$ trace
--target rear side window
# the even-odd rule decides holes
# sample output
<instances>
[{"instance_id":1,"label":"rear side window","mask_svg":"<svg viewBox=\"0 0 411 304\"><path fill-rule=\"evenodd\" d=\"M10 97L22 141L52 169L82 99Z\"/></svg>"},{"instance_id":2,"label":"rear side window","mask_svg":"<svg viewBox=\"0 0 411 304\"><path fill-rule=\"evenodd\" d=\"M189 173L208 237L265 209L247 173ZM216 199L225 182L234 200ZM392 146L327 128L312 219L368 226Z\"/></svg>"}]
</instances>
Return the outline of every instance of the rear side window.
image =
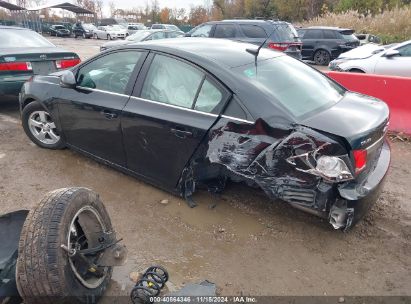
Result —
<instances>
[{"instance_id":1,"label":"rear side window","mask_svg":"<svg viewBox=\"0 0 411 304\"><path fill-rule=\"evenodd\" d=\"M209 80L205 79L196 101L193 109L209 113L220 112L216 110L220 104L223 98L223 93L212 83Z\"/></svg>"},{"instance_id":2,"label":"rear side window","mask_svg":"<svg viewBox=\"0 0 411 304\"><path fill-rule=\"evenodd\" d=\"M241 24L240 27L246 37L251 38L266 38L267 36L267 34L263 28L259 26L255 25Z\"/></svg>"},{"instance_id":3,"label":"rear side window","mask_svg":"<svg viewBox=\"0 0 411 304\"><path fill-rule=\"evenodd\" d=\"M337 36L335 31L329 30L324 30L323 33L324 36L322 37L325 39L337 39Z\"/></svg>"},{"instance_id":4,"label":"rear side window","mask_svg":"<svg viewBox=\"0 0 411 304\"><path fill-rule=\"evenodd\" d=\"M236 37L236 25L232 24L217 24L216 27L214 35L215 38L232 38Z\"/></svg>"},{"instance_id":5,"label":"rear side window","mask_svg":"<svg viewBox=\"0 0 411 304\"><path fill-rule=\"evenodd\" d=\"M304 35L304 39L322 39L322 33L323 31L318 29L312 30L307 30L306 31Z\"/></svg>"},{"instance_id":6,"label":"rear side window","mask_svg":"<svg viewBox=\"0 0 411 304\"><path fill-rule=\"evenodd\" d=\"M192 66L176 59L169 57L160 55L156 55L153 60L143 86L141 96L142 98L159 102L187 108L192 108L196 96L201 83L204 77L204 74Z\"/></svg>"}]
</instances>

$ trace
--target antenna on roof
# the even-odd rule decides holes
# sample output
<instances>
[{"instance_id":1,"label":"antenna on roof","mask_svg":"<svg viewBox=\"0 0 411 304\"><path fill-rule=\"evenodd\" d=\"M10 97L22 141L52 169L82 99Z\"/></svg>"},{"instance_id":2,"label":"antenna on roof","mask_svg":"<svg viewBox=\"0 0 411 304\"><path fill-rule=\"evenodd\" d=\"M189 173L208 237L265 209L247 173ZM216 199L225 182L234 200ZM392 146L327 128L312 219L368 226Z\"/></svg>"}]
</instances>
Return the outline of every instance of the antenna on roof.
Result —
<instances>
[{"instance_id":1,"label":"antenna on roof","mask_svg":"<svg viewBox=\"0 0 411 304\"><path fill-rule=\"evenodd\" d=\"M257 49L253 49L247 48L246 51L251 54L255 56L257 61L257 58L261 49L272 35L276 30L279 26L280 25L276 25L272 31L261 44Z\"/></svg>"}]
</instances>

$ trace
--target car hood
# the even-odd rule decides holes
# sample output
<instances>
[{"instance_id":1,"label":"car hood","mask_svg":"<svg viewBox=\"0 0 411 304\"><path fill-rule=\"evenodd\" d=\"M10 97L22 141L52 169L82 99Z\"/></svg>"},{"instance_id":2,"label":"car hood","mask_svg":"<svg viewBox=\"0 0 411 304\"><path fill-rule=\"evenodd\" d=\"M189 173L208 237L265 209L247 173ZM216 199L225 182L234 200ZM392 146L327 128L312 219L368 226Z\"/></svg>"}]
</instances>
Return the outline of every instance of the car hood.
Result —
<instances>
[{"instance_id":1,"label":"car hood","mask_svg":"<svg viewBox=\"0 0 411 304\"><path fill-rule=\"evenodd\" d=\"M338 58L339 59L363 59L368 58L380 52L377 51L379 50L383 51L385 48L382 46L370 43L371 44L366 44L362 46L353 49L347 52L342 53Z\"/></svg>"},{"instance_id":2,"label":"car hood","mask_svg":"<svg viewBox=\"0 0 411 304\"><path fill-rule=\"evenodd\" d=\"M341 100L333 106L300 122L300 124L308 127L345 138L352 148L359 148L365 139L373 138L366 143L371 143L380 138L388 121L389 115L389 108L384 102L376 98L352 92L347 92Z\"/></svg>"},{"instance_id":3,"label":"car hood","mask_svg":"<svg viewBox=\"0 0 411 304\"><path fill-rule=\"evenodd\" d=\"M118 40L120 41L114 41L108 42L102 45L105 48L109 48L125 45L133 43L132 41L122 40Z\"/></svg>"}]
</instances>

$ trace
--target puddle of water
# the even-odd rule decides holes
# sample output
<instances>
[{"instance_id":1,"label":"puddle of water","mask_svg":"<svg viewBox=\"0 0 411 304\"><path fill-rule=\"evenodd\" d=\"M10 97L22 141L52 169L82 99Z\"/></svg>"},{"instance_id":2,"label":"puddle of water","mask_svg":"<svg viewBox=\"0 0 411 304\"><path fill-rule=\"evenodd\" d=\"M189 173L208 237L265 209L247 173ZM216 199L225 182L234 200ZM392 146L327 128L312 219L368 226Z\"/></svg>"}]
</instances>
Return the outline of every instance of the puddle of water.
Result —
<instances>
[{"instance_id":1,"label":"puddle of water","mask_svg":"<svg viewBox=\"0 0 411 304\"><path fill-rule=\"evenodd\" d=\"M189 208L184 200L172 200L168 205L164 206L164 210L171 215L180 219L185 223L193 227L196 227L204 231L214 231L227 233L242 237L246 237L257 234L263 230L264 226L257 217L249 215L230 205L227 201L221 200L218 201L216 207L211 209L209 207L213 202L212 196L208 193L199 193L194 196L198 207L193 208Z\"/></svg>"}]
</instances>

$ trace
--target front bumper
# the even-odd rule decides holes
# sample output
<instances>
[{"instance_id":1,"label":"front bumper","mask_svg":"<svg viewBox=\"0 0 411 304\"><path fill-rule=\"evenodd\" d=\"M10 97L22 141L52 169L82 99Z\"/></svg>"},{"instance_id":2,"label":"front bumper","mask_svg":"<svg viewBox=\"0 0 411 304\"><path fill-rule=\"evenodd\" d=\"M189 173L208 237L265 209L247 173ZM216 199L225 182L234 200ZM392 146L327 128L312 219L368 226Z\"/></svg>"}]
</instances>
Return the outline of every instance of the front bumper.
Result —
<instances>
[{"instance_id":1,"label":"front bumper","mask_svg":"<svg viewBox=\"0 0 411 304\"><path fill-rule=\"evenodd\" d=\"M345 224L345 229L346 229L358 222L371 208L377 201L382 190L389 167L391 158L390 148L388 142L385 140L381 150L381 153L375 166L364 181L359 184L355 181L345 184L341 184L338 189L340 196L345 202L345 209L347 216L347 220Z\"/></svg>"}]
</instances>

